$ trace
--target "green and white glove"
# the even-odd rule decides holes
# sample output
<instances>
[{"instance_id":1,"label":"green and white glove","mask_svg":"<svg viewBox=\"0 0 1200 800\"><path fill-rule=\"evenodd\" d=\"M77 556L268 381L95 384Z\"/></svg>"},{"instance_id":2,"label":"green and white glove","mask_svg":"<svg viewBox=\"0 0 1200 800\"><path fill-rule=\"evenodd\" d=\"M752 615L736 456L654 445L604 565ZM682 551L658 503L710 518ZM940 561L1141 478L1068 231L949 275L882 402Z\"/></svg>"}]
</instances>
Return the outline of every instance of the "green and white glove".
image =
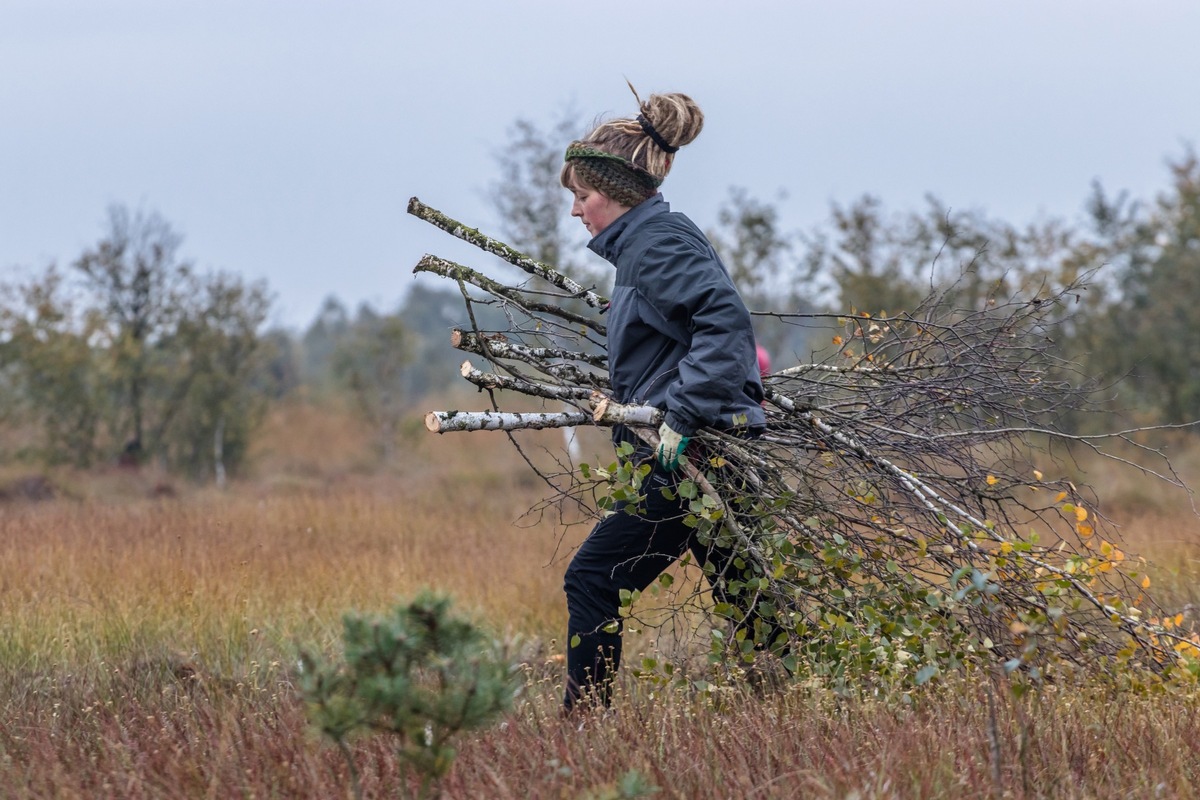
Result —
<instances>
[{"instance_id":1,"label":"green and white glove","mask_svg":"<svg viewBox=\"0 0 1200 800\"><path fill-rule=\"evenodd\" d=\"M664 422L659 429L660 442L655 455L660 464L669 471L676 469L680 458L687 446L689 438L675 431Z\"/></svg>"}]
</instances>

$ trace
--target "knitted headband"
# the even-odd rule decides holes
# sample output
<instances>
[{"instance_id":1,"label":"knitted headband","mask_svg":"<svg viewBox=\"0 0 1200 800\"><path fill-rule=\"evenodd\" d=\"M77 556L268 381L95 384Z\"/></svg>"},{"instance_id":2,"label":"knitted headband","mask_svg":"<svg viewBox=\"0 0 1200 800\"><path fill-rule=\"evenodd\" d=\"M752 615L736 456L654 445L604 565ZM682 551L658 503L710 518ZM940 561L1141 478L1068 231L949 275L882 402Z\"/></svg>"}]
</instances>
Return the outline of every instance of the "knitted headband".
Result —
<instances>
[{"instance_id":1,"label":"knitted headband","mask_svg":"<svg viewBox=\"0 0 1200 800\"><path fill-rule=\"evenodd\" d=\"M567 148L564 161L571 162L582 181L623 206L634 207L655 193L662 180L623 157L608 153L576 141Z\"/></svg>"}]
</instances>

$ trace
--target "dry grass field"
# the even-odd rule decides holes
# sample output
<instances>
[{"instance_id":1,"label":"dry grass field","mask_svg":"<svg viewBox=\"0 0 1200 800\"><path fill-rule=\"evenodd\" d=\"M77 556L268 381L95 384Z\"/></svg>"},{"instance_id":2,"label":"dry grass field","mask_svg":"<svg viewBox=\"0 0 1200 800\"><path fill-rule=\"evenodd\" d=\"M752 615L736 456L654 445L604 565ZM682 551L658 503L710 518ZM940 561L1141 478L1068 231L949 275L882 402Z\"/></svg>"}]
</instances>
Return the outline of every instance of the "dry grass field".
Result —
<instances>
[{"instance_id":1,"label":"dry grass field","mask_svg":"<svg viewBox=\"0 0 1200 800\"><path fill-rule=\"evenodd\" d=\"M0 798L349 798L350 780L339 753L309 730L295 685L299 650L334 651L345 611L382 611L427 586L453 594L457 607L505 642L522 665L525 686L503 723L465 737L442 794L455 798L615 798L633 795L621 778L634 770L664 798L1200 797L1200 695L1191 691L1114 693L1098 686L1051 686L1017 700L991 678L967 675L910 698L841 698L815 685L755 693L734 685L709 698L661 690L625 677L615 713L577 723L558 715L564 609L560 577L572 547L586 531L521 516L544 492L502 434L409 435L401 463L381 468L371 460L369 437L341 416L299 406L275 411L256 457L254 474L222 492L171 483L151 472L47 476L58 496L48 500L11 499L0 505L0 722ZM1200 602L1200 524L1181 493L1168 494L1141 477L1087 461L1085 478L1113 500L1108 513L1122 525L1126 549L1150 557L1159 594L1176 606ZM365 738L354 744L366 796L395 797L404 779L384 740ZM1175 460L1194 483L1200 483L1200 446L1183 442ZM586 440L585 451L609 454L600 438ZM556 433L532 442L557 446ZM652 633L634 646L654 646Z\"/></svg>"}]
</instances>

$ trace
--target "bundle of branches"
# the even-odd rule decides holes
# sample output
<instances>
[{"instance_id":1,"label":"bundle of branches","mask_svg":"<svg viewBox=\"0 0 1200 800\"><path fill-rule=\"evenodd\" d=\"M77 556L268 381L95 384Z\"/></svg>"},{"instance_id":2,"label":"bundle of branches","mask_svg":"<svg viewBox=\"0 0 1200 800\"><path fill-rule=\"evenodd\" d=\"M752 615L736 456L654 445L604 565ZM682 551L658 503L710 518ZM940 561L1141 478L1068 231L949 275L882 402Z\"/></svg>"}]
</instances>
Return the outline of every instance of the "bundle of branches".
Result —
<instances>
[{"instance_id":1,"label":"bundle of branches","mask_svg":"<svg viewBox=\"0 0 1200 800\"><path fill-rule=\"evenodd\" d=\"M1000 663L1007 671L1034 678L1081 668L1131 674L1198 673L1200 636L1150 599L1144 561L1124 554L1090 491L1043 476L1035 461L1052 458L1057 444L1103 449L1115 439L1133 443L1133 430L1094 436L1068 434L1060 422L1087 405L1089 392L1071 363L1056 355L1051 333L1067 319L1064 308L1080 285L986 297L979 308L956 308L947 292L933 292L920 307L899 315L771 315L831 328L832 353L817 363L797 364L767 376L767 433L753 440L704 429L677 491L691 501L688 522L701 538L737 552L728 573L718 576L724 597L708 610L728 622L710 637L717 654L751 662L768 646L795 672L847 678L884 678L919 684L963 665ZM413 200L408 211L534 275L511 287L461 265L426 255L415 268L458 282L471 320L477 303L504 309L507 330L456 329L453 345L482 359L486 368L463 362L462 376L492 395L491 411L429 413L426 426L437 432L625 424L653 444L661 411L620 405L607 396L603 327L597 312L607 300L564 275ZM602 470L586 467L543 475L562 496L598 496L597 514L637 510L649 466L619 461ZM567 411L507 412L498 404L503 392L567 403ZM1182 485L1164 458L1152 475ZM755 625L739 624L753 608Z\"/></svg>"}]
</instances>

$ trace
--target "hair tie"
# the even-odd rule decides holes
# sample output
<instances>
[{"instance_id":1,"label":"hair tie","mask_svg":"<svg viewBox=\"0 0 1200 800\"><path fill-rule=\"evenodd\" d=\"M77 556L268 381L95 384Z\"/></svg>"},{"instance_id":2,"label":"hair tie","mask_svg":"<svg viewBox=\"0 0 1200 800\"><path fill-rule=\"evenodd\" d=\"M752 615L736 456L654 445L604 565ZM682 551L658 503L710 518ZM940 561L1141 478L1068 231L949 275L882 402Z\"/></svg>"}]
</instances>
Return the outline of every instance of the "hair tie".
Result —
<instances>
[{"instance_id":1,"label":"hair tie","mask_svg":"<svg viewBox=\"0 0 1200 800\"><path fill-rule=\"evenodd\" d=\"M647 119L642 114L638 114L637 120L645 133L664 151L669 154L677 152L679 148L671 145L658 133Z\"/></svg>"}]
</instances>

